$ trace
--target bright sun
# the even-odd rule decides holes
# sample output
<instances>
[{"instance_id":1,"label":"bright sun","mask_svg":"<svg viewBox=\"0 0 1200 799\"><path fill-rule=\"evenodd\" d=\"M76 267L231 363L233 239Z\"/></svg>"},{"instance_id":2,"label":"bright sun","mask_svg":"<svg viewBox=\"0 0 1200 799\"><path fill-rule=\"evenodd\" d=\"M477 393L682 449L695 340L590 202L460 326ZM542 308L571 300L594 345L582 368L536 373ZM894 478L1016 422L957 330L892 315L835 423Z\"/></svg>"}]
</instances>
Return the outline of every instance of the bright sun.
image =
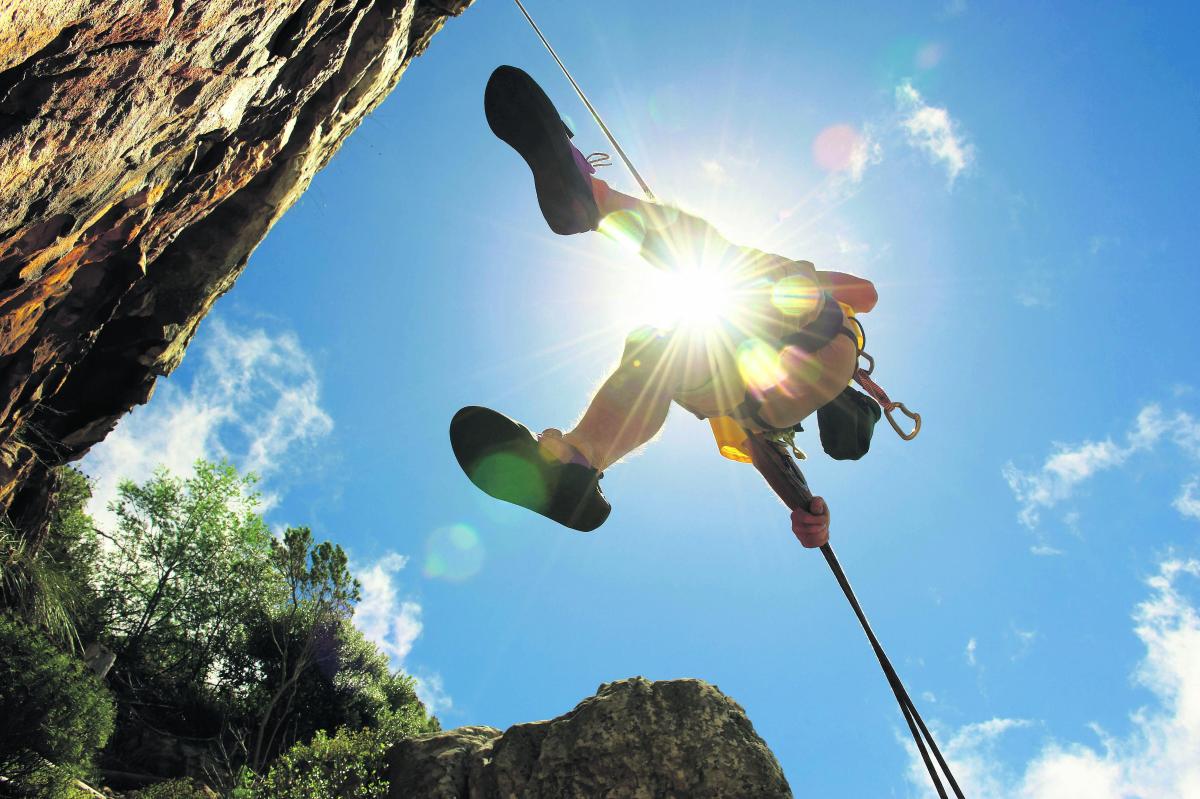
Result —
<instances>
[{"instance_id":1,"label":"bright sun","mask_svg":"<svg viewBox=\"0 0 1200 799\"><path fill-rule=\"evenodd\" d=\"M735 295L734 287L727 274L710 268L694 267L671 271L647 270L640 275L641 279L628 308L631 317L637 324L650 324L661 328L685 327L698 332L713 329L732 315Z\"/></svg>"}]
</instances>

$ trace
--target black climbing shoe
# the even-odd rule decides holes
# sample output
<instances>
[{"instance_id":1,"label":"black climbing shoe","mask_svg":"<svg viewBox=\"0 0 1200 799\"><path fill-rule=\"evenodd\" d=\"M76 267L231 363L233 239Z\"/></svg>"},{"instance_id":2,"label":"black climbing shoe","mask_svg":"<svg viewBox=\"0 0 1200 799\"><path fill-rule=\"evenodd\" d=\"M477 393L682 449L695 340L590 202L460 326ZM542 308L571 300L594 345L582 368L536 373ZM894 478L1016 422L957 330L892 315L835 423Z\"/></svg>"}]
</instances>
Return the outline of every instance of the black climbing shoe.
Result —
<instances>
[{"instance_id":1,"label":"black climbing shoe","mask_svg":"<svg viewBox=\"0 0 1200 799\"><path fill-rule=\"evenodd\" d=\"M575 463L565 463L549 457L540 450L537 439L526 427L493 410L469 405L456 413L450 425L450 436L453 449L460 466L474 484L492 497L527 508L572 529L587 532L594 530L606 520L611 510L598 485L601 475L597 470Z\"/></svg>"},{"instance_id":2,"label":"black climbing shoe","mask_svg":"<svg viewBox=\"0 0 1200 799\"><path fill-rule=\"evenodd\" d=\"M599 213L592 194L590 182L577 165L570 140L571 134L548 97L526 72L511 66L500 66L491 74L485 92L485 111L489 126L496 136L514 148L525 159L533 174L539 205L545 219L554 232L563 235L595 230L599 222Z\"/></svg>"}]
</instances>

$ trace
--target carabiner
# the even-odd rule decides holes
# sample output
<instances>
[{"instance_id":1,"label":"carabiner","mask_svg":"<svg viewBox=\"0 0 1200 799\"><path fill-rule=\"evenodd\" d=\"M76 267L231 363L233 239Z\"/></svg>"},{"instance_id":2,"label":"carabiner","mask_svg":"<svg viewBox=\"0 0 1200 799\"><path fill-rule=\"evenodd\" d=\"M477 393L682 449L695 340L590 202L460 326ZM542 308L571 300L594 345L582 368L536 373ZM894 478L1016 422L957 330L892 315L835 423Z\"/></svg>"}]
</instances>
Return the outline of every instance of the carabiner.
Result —
<instances>
[{"instance_id":1,"label":"carabiner","mask_svg":"<svg viewBox=\"0 0 1200 799\"><path fill-rule=\"evenodd\" d=\"M889 422L897 434L905 441L911 441L918 435L921 429L921 414L910 411L903 403L897 402L885 408L885 413ZM897 422L893 417L892 413L895 408L899 408L906 416L914 422L914 426L911 433L906 434Z\"/></svg>"}]
</instances>

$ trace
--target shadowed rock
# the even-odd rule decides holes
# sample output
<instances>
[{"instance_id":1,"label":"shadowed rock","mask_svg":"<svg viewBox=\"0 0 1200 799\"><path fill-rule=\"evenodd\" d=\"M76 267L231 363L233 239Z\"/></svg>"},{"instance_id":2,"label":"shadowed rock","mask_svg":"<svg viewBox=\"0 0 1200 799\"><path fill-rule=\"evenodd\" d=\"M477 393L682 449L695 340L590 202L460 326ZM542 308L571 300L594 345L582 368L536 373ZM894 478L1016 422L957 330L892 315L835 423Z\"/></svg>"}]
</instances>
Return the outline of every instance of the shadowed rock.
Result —
<instances>
[{"instance_id":1,"label":"shadowed rock","mask_svg":"<svg viewBox=\"0 0 1200 799\"><path fill-rule=\"evenodd\" d=\"M389 754L390 796L396 799L423 797L430 799L696 799L773 799L793 796L778 763L756 732L742 708L710 684L691 679L655 682L634 678L605 685L567 714L551 720L517 725L504 732L488 727L467 727L411 739L398 744Z\"/></svg>"}]
</instances>

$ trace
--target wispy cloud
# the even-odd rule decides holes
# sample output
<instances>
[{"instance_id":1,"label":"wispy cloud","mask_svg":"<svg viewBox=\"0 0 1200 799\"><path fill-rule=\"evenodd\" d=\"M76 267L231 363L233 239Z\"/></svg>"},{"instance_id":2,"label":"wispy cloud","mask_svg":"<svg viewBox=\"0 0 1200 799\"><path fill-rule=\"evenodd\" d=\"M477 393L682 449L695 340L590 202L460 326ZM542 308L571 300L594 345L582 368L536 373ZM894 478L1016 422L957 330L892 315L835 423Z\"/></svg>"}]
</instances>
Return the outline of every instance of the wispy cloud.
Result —
<instances>
[{"instance_id":1,"label":"wispy cloud","mask_svg":"<svg viewBox=\"0 0 1200 799\"><path fill-rule=\"evenodd\" d=\"M905 81L897 87L895 94L898 108L901 114L900 124L907 133L908 141L911 145L926 152L934 161L942 164L946 170L951 184L974 160L974 147L966 139L959 124L950 115L947 109L929 105L909 81Z\"/></svg>"},{"instance_id":2,"label":"wispy cloud","mask_svg":"<svg viewBox=\"0 0 1200 799\"><path fill-rule=\"evenodd\" d=\"M1181 487L1181 493L1172 503L1174 508L1183 516L1200 520L1200 478L1193 478Z\"/></svg>"},{"instance_id":3,"label":"wispy cloud","mask_svg":"<svg viewBox=\"0 0 1200 799\"><path fill-rule=\"evenodd\" d=\"M1038 635L1037 630L1024 630L1013 625L1011 630L1013 639L1015 643L1015 650L1010 656L1011 661L1017 661L1022 659L1028 655L1037 639Z\"/></svg>"},{"instance_id":4,"label":"wispy cloud","mask_svg":"<svg viewBox=\"0 0 1200 799\"><path fill-rule=\"evenodd\" d=\"M413 674L418 695L430 713L444 712L453 705L439 674L421 670L413 671L407 668L406 660L424 628L421 603L402 595L399 577L409 562L409 557L391 551L371 563L353 565L353 571L362 585L361 596L353 618L354 623L367 639L375 643L389 658L393 667Z\"/></svg>"},{"instance_id":5,"label":"wispy cloud","mask_svg":"<svg viewBox=\"0 0 1200 799\"><path fill-rule=\"evenodd\" d=\"M442 714L453 708L453 699L444 688L443 679L438 673L419 672L413 676L416 681L416 693L430 714Z\"/></svg>"},{"instance_id":6,"label":"wispy cloud","mask_svg":"<svg viewBox=\"0 0 1200 799\"><path fill-rule=\"evenodd\" d=\"M107 509L121 479L144 481L161 465L179 475L189 474L196 459L228 459L244 471L253 471L269 483L290 459L286 455L329 434L334 423L320 405L320 384L314 365L293 333L271 334L262 329L242 330L211 318L188 357L199 360L189 385L184 386L172 379L160 381L153 400L123 418L112 433L81 462L81 469L93 479L93 497L88 509L100 526L111 526L114 520Z\"/></svg>"},{"instance_id":7,"label":"wispy cloud","mask_svg":"<svg viewBox=\"0 0 1200 799\"><path fill-rule=\"evenodd\" d=\"M950 17L959 16L965 13L968 9L967 0L946 0L943 6L944 13Z\"/></svg>"},{"instance_id":8,"label":"wispy cloud","mask_svg":"<svg viewBox=\"0 0 1200 799\"><path fill-rule=\"evenodd\" d=\"M1072 445L1056 444L1053 452L1037 470L1024 471L1010 462L1003 467L1002 473L1020 506L1018 518L1030 530L1038 527L1043 512L1071 499L1080 486L1099 473L1120 467L1136 454L1152 450L1165 440L1172 441L1189 459L1200 460L1200 420L1185 411L1165 412L1160 405L1153 403L1143 406L1121 444L1110 436L1100 441L1087 441ZM1182 485L1172 506L1184 516L1200 518L1200 478L1193 478ZM1072 532L1080 536L1077 512L1065 514L1063 521ZM1030 551L1036 555L1062 554L1040 540Z\"/></svg>"},{"instance_id":9,"label":"wispy cloud","mask_svg":"<svg viewBox=\"0 0 1200 799\"><path fill-rule=\"evenodd\" d=\"M849 158L847 172L852 182L860 183L867 169L882 162L883 156L882 146L869 129L865 128L860 131L858 137L852 147Z\"/></svg>"},{"instance_id":10,"label":"wispy cloud","mask_svg":"<svg viewBox=\"0 0 1200 799\"><path fill-rule=\"evenodd\" d=\"M995 718L987 721L965 725L948 738L942 751L965 794L973 799L1010 799L1011 795L1004 792L1012 777L1000 767L996 752L998 740L1009 731L1033 726L1033 722L1020 719ZM919 791L922 798L934 796L924 764L911 740L903 740L910 758L906 777Z\"/></svg>"},{"instance_id":11,"label":"wispy cloud","mask_svg":"<svg viewBox=\"0 0 1200 799\"><path fill-rule=\"evenodd\" d=\"M962 728L950 738L945 753L966 795L981 799L1065 799L1082 796L1091 799L1123 799L1127 797L1200 797L1200 679L1200 612L1179 587L1181 578L1200 578L1200 560L1169 560L1161 564L1159 573L1147 581L1151 594L1135 609L1133 631L1147 651L1135 671L1136 681L1154 695L1155 703L1130 712L1131 730L1126 736L1112 736L1096 725L1089 727L1099 739L1099 745L1047 740L1028 763L1007 764L998 752L996 742L1009 731L1032 726L1028 720L998 719ZM932 796L922 762L911 744L908 778L925 796Z\"/></svg>"},{"instance_id":12,"label":"wispy cloud","mask_svg":"<svg viewBox=\"0 0 1200 799\"><path fill-rule=\"evenodd\" d=\"M1078 487L1100 472L1122 465L1133 454L1154 447L1167 429L1168 422L1159 405L1148 405L1141 410L1123 445L1107 438L1102 441L1086 441L1077 445L1056 445L1054 452L1039 469L1027 472L1018 468L1010 462L1003 469L1003 474L1021 507L1018 515L1021 522L1032 530L1039 524L1041 512L1071 498Z\"/></svg>"},{"instance_id":13,"label":"wispy cloud","mask_svg":"<svg viewBox=\"0 0 1200 799\"><path fill-rule=\"evenodd\" d=\"M355 567L354 572L362 585L361 600L355 609L354 624L389 657L397 668L401 668L415 641L422 632L421 606L414 601L400 598L395 577L407 566L408 558L396 553L388 553L373 563Z\"/></svg>"},{"instance_id":14,"label":"wispy cloud","mask_svg":"<svg viewBox=\"0 0 1200 799\"><path fill-rule=\"evenodd\" d=\"M977 641L973 636L967 643L965 648L964 655L968 665L975 667L977 664L976 650L977 652Z\"/></svg>"}]
</instances>

